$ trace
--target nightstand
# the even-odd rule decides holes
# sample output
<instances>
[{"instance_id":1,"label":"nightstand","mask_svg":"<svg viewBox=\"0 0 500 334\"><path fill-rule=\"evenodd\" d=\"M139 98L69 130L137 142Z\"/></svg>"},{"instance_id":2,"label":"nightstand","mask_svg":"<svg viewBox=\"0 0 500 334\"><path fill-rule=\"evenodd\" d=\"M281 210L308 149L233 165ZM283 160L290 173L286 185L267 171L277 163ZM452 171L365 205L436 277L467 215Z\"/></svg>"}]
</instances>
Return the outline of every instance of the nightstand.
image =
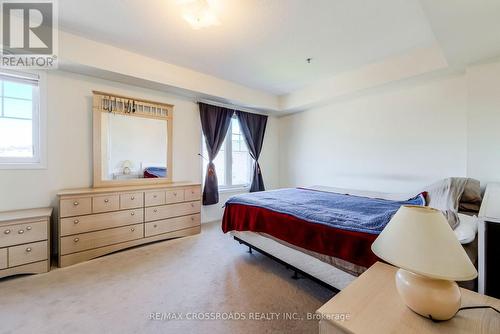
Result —
<instances>
[{"instance_id":1,"label":"nightstand","mask_svg":"<svg viewBox=\"0 0 500 334\"><path fill-rule=\"evenodd\" d=\"M461 310L453 319L443 322L435 323L411 311L402 301L397 292L395 284L395 274L398 268L378 262L364 273L319 309L317 313L320 319L319 334L360 333L380 334L393 333L417 334L428 333L497 333L500 326L500 316L490 309ZM462 296L462 306L483 305L489 305L500 309L500 300L486 296L461 288Z\"/></svg>"},{"instance_id":2,"label":"nightstand","mask_svg":"<svg viewBox=\"0 0 500 334\"><path fill-rule=\"evenodd\" d=\"M50 270L50 219L52 212L52 208L41 208L37 209L20 210L0 212L0 277L22 274L44 273Z\"/></svg>"},{"instance_id":3,"label":"nightstand","mask_svg":"<svg viewBox=\"0 0 500 334\"><path fill-rule=\"evenodd\" d=\"M500 268L498 265L498 260L500 257L500 183L489 183L486 188L479 214L478 237L478 270L479 274L478 281L478 292L497 298L500 298Z\"/></svg>"}]
</instances>

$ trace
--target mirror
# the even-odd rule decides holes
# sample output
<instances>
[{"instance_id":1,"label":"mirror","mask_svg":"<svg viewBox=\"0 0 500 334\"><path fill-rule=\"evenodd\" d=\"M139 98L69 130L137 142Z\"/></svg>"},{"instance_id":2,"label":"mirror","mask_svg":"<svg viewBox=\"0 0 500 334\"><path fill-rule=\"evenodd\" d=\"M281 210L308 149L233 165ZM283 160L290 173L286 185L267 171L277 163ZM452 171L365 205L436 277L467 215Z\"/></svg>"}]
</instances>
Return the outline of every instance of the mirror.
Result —
<instances>
[{"instance_id":1,"label":"mirror","mask_svg":"<svg viewBox=\"0 0 500 334\"><path fill-rule=\"evenodd\" d=\"M171 143L172 125L172 106L112 95L94 94L94 187L103 186L158 183L171 181L172 177Z\"/></svg>"},{"instance_id":2,"label":"mirror","mask_svg":"<svg viewBox=\"0 0 500 334\"><path fill-rule=\"evenodd\" d=\"M102 180L120 180L146 178L165 178L168 172L167 167L167 127L166 120L132 117L125 115L110 113L101 113L101 133L102 137L101 146Z\"/></svg>"}]
</instances>

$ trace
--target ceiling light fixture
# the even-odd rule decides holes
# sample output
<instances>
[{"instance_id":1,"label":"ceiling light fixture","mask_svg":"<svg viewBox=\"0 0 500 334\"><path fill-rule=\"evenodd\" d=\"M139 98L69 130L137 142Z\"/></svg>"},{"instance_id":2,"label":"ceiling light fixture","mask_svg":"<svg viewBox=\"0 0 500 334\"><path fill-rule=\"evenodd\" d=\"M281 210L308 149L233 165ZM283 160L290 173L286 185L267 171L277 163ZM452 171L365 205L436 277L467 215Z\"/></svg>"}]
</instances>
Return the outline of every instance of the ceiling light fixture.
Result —
<instances>
[{"instance_id":1,"label":"ceiling light fixture","mask_svg":"<svg viewBox=\"0 0 500 334\"><path fill-rule=\"evenodd\" d=\"M193 29L197 30L203 28L205 28L216 25L219 25L220 23L216 15L215 7L215 0L178 0L178 2L181 7L183 11L182 15L183 19L191 25Z\"/></svg>"}]
</instances>

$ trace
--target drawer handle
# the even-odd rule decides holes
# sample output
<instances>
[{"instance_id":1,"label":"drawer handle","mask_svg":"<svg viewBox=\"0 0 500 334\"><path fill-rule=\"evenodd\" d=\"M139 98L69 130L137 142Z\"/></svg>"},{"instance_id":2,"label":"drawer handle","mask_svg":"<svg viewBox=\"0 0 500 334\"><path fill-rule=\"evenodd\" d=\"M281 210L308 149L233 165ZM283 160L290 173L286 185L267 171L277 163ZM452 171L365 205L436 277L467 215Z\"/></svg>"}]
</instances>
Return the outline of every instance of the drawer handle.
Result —
<instances>
[{"instance_id":1,"label":"drawer handle","mask_svg":"<svg viewBox=\"0 0 500 334\"><path fill-rule=\"evenodd\" d=\"M4 234L9 234L12 232L10 231L12 230L8 229L4 231Z\"/></svg>"},{"instance_id":2,"label":"drawer handle","mask_svg":"<svg viewBox=\"0 0 500 334\"><path fill-rule=\"evenodd\" d=\"M157 209L154 209L153 212L156 213L157 213Z\"/></svg>"},{"instance_id":3,"label":"drawer handle","mask_svg":"<svg viewBox=\"0 0 500 334\"><path fill-rule=\"evenodd\" d=\"M131 198L132 201L136 199L135 198L133 195Z\"/></svg>"},{"instance_id":4,"label":"drawer handle","mask_svg":"<svg viewBox=\"0 0 500 334\"><path fill-rule=\"evenodd\" d=\"M26 229L28 231L29 231L33 228L31 226L27 226Z\"/></svg>"},{"instance_id":5,"label":"drawer handle","mask_svg":"<svg viewBox=\"0 0 500 334\"><path fill-rule=\"evenodd\" d=\"M157 224L154 224L153 227L156 228L157 228Z\"/></svg>"},{"instance_id":6,"label":"drawer handle","mask_svg":"<svg viewBox=\"0 0 500 334\"><path fill-rule=\"evenodd\" d=\"M195 208L194 207L194 203L191 203L191 207Z\"/></svg>"},{"instance_id":7,"label":"drawer handle","mask_svg":"<svg viewBox=\"0 0 500 334\"><path fill-rule=\"evenodd\" d=\"M133 232L135 231L135 228L132 228L130 229L132 233Z\"/></svg>"},{"instance_id":8,"label":"drawer handle","mask_svg":"<svg viewBox=\"0 0 500 334\"><path fill-rule=\"evenodd\" d=\"M196 192L192 191L190 192L193 194Z\"/></svg>"},{"instance_id":9,"label":"drawer handle","mask_svg":"<svg viewBox=\"0 0 500 334\"><path fill-rule=\"evenodd\" d=\"M194 217L191 217L191 220L194 221Z\"/></svg>"},{"instance_id":10,"label":"drawer handle","mask_svg":"<svg viewBox=\"0 0 500 334\"><path fill-rule=\"evenodd\" d=\"M75 206L78 206L80 204L78 203L80 202L77 201L73 202L74 207Z\"/></svg>"},{"instance_id":11,"label":"drawer handle","mask_svg":"<svg viewBox=\"0 0 500 334\"><path fill-rule=\"evenodd\" d=\"M79 223L79 220L77 219L75 219L74 222L75 225Z\"/></svg>"},{"instance_id":12,"label":"drawer handle","mask_svg":"<svg viewBox=\"0 0 500 334\"><path fill-rule=\"evenodd\" d=\"M157 198L157 195L153 195L153 198Z\"/></svg>"},{"instance_id":13,"label":"drawer handle","mask_svg":"<svg viewBox=\"0 0 500 334\"><path fill-rule=\"evenodd\" d=\"M26 252L28 252L28 253L32 251L32 248L28 247L27 249L26 247Z\"/></svg>"},{"instance_id":14,"label":"drawer handle","mask_svg":"<svg viewBox=\"0 0 500 334\"><path fill-rule=\"evenodd\" d=\"M79 242L79 238L75 238L72 240L76 243Z\"/></svg>"},{"instance_id":15,"label":"drawer handle","mask_svg":"<svg viewBox=\"0 0 500 334\"><path fill-rule=\"evenodd\" d=\"M104 202L107 203L109 202L109 199L105 199Z\"/></svg>"},{"instance_id":16,"label":"drawer handle","mask_svg":"<svg viewBox=\"0 0 500 334\"><path fill-rule=\"evenodd\" d=\"M24 234L24 230L20 230L19 229L18 234Z\"/></svg>"},{"instance_id":17,"label":"drawer handle","mask_svg":"<svg viewBox=\"0 0 500 334\"><path fill-rule=\"evenodd\" d=\"M134 216L135 214L135 212L131 212L131 216Z\"/></svg>"},{"instance_id":18,"label":"drawer handle","mask_svg":"<svg viewBox=\"0 0 500 334\"><path fill-rule=\"evenodd\" d=\"M174 196L177 196L177 193L173 193Z\"/></svg>"}]
</instances>

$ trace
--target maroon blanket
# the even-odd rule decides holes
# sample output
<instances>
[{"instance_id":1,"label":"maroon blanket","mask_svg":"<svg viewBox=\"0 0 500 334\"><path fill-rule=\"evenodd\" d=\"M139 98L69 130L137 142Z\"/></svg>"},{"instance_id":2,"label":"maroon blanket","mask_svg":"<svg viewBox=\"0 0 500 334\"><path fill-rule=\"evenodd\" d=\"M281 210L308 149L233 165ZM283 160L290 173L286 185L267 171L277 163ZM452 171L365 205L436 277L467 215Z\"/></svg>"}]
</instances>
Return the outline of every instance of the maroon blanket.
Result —
<instances>
[{"instance_id":1,"label":"maroon blanket","mask_svg":"<svg viewBox=\"0 0 500 334\"><path fill-rule=\"evenodd\" d=\"M328 225L311 223L286 214L279 213L262 208L252 206L237 204L227 204L225 210L222 223L222 229L224 233L231 231L248 231L265 233L294 245L305 249L345 260L357 265L363 266L367 268L379 260L371 250L371 245L378 235L359 232L348 231L327 226Z\"/></svg>"}]
</instances>

